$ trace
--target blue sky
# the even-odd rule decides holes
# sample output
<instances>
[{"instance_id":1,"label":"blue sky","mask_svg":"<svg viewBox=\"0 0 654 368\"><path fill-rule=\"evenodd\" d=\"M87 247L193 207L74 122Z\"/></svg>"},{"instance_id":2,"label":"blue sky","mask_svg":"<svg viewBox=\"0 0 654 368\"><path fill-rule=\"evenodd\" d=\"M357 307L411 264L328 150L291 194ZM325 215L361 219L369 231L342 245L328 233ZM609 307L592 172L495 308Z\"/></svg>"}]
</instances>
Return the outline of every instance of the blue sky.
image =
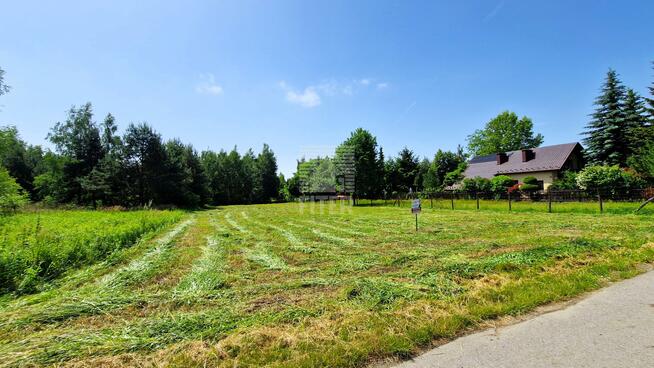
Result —
<instances>
[{"instance_id":1,"label":"blue sky","mask_svg":"<svg viewBox=\"0 0 654 368\"><path fill-rule=\"evenodd\" d=\"M52 2L16 1L3 4L0 38L0 64L13 91L0 98L0 124L15 124L28 142L47 145L45 137L51 126L64 118L68 107L92 101L99 121L108 111L115 115L122 131L129 122L148 121L166 138L178 137L199 149L260 149L265 141L276 152L281 172L292 174L297 157L327 152L360 126L373 132L389 157L406 145L422 156L432 156L438 148L453 149L496 114L507 109L532 118L537 132L544 133L546 145L578 140L608 67L616 68L625 84L644 94L654 77L650 62L654 59L654 34L651 28L653 1L333 1L238 1L62 1Z\"/></svg>"}]
</instances>

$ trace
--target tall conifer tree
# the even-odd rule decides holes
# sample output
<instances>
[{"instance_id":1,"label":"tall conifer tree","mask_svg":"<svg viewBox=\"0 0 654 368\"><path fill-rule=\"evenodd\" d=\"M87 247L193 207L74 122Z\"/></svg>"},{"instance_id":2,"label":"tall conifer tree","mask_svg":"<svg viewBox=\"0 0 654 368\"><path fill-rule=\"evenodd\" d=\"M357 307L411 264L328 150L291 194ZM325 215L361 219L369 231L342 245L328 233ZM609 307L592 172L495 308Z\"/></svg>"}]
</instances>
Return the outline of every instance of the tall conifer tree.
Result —
<instances>
[{"instance_id":1,"label":"tall conifer tree","mask_svg":"<svg viewBox=\"0 0 654 368\"><path fill-rule=\"evenodd\" d=\"M594 113L591 115L592 119L586 127L584 142L586 146L586 157L590 163L594 164L617 165L624 165L627 159L626 152L628 145L626 141L624 105L625 89L618 77L617 73L613 69L609 69L604 83L601 89L601 94L596 98L595 103L597 107Z\"/></svg>"}]
</instances>

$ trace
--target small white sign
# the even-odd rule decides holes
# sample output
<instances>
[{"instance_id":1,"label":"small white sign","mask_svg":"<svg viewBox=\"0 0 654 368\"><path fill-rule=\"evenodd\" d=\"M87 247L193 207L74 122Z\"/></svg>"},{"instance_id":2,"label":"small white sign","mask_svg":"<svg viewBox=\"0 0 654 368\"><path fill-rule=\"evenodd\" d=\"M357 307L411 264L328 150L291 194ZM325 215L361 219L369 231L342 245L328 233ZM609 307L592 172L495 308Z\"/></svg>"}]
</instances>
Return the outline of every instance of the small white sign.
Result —
<instances>
[{"instance_id":1,"label":"small white sign","mask_svg":"<svg viewBox=\"0 0 654 368\"><path fill-rule=\"evenodd\" d=\"M411 213L413 214L417 214L421 212L421 204L420 199L414 199L412 203Z\"/></svg>"}]
</instances>

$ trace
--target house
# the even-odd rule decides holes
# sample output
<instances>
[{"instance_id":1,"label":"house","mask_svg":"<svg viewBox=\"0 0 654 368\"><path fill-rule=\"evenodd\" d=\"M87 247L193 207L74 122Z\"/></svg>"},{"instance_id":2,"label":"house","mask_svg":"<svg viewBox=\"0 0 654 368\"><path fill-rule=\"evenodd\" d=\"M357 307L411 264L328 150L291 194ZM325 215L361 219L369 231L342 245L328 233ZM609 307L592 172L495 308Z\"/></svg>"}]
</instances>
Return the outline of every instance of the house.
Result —
<instances>
[{"instance_id":1,"label":"house","mask_svg":"<svg viewBox=\"0 0 654 368\"><path fill-rule=\"evenodd\" d=\"M467 178L479 177L491 179L495 176L505 175L510 177L520 183L525 177L532 176L537 178L542 189L547 189L561 174L564 170L578 171L583 167L582 146L578 143L569 143L507 152L475 157L468 162L468 166L463 175Z\"/></svg>"}]
</instances>

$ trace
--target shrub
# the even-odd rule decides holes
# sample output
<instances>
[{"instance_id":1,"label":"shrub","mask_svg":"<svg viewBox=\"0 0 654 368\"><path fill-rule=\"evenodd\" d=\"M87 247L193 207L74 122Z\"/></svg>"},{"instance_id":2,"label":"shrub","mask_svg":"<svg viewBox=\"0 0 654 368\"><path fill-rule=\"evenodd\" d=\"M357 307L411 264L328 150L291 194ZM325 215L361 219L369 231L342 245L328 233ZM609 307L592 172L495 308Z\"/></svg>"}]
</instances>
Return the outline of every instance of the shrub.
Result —
<instances>
[{"instance_id":1,"label":"shrub","mask_svg":"<svg viewBox=\"0 0 654 368\"><path fill-rule=\"evenodd\" d=\"M645 182L638 175L631 171L623 170L617 166L589 166L582 170L577 176L576 181L579 188L585 190L611 191L612 192L637 188L644 186Z\"/></svg>"},{"instance_id":2,"label":"shrub","mask_svg":"<svg viewBox=\"0 0 654 368\"><path fill-rule=\"evenodd\" d=\"M577 173L572 171L563 171L560 177L554 180L553 184L548 188L551 190L574 190L579 189L576 181L577 177Z\"/></svg>"},{"instance_id":3,"label":"shrub","mask_svg":"<svg viewBox=\"0 0 654 368\"><path fill-rule=\"evenodd\" d=\"M503 175L499 175L494 177L491 181L491 189L493 193L497 194L501 194L507 192L508 188L512 187L514 184L514 180L507 176Z\"/></svg>"},{"instance_id":4,"label":"shrub","mask_svg":"<svg viewBox=\"0 0 654 368\"><path fill-rule=\"evenodd\" d=\"M487 193L491 192L492 187L491 180L484 178L478 177L473 178L467 178L463 180L463 190L468 192Z\"/></svg>"},{"instance_id":5,"label":"shrub","mask_svg":"<svg viewBox=\"0 0 654 368\"><path fill-rule=\"evenodd\" d=\"M537 178L536 178L532 176L528 176L523 179L523 183L520 187L520 190L529 192L530 191L536 191L540 189L540 187Z\"/></svg>"},{"instance_id":6,"label":"shrub","mask_svg":"<svg viewBox=\"0 0 654 368\"><path fill-rule=\"evenodd\" d=\"M14 211L26 204L28 201L28 196L24 192L20 185L16 183L15 179L9 175L8 171L4 168L0 168L0 210L6 212L10 210Z\"/></svg>"},{"instance_id":7,"label":"shrub","mask_svg":"<svg viewBox=\"0 0 654 368\"><path fill-rule=\"evenodd\" d=\"M459 182L463 179L463 174L467 167L467 163L465 162L461 162L455 170L447 173L443 181L444 186L450 186L455 184Z\"/></svg>"}]
</instances>

